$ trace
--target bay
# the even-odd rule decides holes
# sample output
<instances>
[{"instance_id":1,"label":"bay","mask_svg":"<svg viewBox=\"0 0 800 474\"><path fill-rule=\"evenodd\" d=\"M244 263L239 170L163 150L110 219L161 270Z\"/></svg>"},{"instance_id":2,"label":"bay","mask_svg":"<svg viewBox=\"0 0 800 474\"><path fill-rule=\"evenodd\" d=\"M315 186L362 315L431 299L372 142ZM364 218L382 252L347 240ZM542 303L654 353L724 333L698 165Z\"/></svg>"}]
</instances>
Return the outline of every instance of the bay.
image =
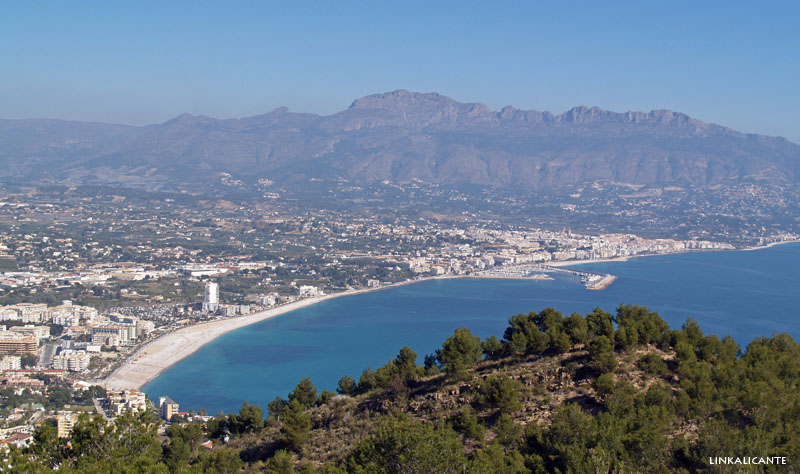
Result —
<instances>
[{"instance_id":1,"label":"bay","mask_svg":"<svg viewBox=\"0 0 800 474\"><path fill-rule=\"evenodd\" d=\"M576 311L585 314L598 306L612 313L619 304L640 304L659 312L672 327L679 328L688 317L696 319L706 333L732 336L744 347L752 338L785 331L798 339L800 333L800 244L793 243L752 251L704 252L638 258L623 262L580 264L576 269L615 274L619 279L604 291L588 291L580 283L577 277L556 273L552 281L459 278L427 281L363 294L332 299L225 334L167 370L142 389L153 399L166 394L180 403L182 410L206 408L209 413L236 411L245 400L263 406L278 395L285 398L301 378L309 376L319 389L334 390L339 377L349 375L356 379L367 366L375 369L393 358L406 344L419 354L419 364L425 354L432 353L460 325L483 337L494 335L501 337L510 315L552 307L566 314Z\"/></svg>"}]
</instances>

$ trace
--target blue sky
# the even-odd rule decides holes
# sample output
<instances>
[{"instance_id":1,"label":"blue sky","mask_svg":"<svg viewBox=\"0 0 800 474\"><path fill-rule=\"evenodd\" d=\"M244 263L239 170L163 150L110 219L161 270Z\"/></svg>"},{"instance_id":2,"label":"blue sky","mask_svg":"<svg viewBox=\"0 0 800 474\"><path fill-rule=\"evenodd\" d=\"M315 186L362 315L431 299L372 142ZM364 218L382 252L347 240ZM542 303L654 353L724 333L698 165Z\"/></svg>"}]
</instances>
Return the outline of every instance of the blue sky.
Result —
<instances>
[{"instance_id":1,"label":"blue sky","mask_svg":"<svg viewBox=\"0 0 800 474\"><path fill-rule=\"evenodd\" d=\"M616 111L668 108L743 131L785 136L800 144L800 2L692 2L643 0L635 2L328 2L184 1L156 2L0 2L0 118L48 117L138 124L160 122L184 112L222 117L252 116L286 104L291 110L327 114L346 108L356 97L400 88L426 92L435 91L462 101L481 101L496 110L505 105L560 113L576 105L594 105Z\"/></svg>"}]
</instances>

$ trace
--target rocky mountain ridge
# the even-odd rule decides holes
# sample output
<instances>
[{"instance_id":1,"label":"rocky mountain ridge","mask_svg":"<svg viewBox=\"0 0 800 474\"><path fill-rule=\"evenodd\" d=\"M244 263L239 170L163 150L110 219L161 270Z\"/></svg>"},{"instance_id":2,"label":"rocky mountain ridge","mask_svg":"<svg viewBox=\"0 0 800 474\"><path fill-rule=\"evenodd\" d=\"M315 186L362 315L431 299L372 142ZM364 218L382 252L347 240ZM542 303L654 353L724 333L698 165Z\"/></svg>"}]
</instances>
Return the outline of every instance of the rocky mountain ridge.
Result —
<instances>
[{"instance_id":1,"label":"rocky mountain ridge","mask_svg":"<svg viewBox=\"0 0 800 474\"><path fill-rule=\"evenodd\" d=\"M366 182L387 180L399 184L418 181L445 186L473 185L524 191L534 191L607 182L643 186L688 186L704 188L742 182L794 187L800 183L800 147L782 138L742 133L667 110L617 113L583 105L558 114L505 107L496 112L481 103L462 103L440 94L397 91L357 98L347 110L328 116L294 113L283 107L261 115L237 119L222 119L184 114L162 123L143 127L53 120L0 120L0 179L7 181L43 182L69 184L99 183L152 187L217 181L221 172L250 184L266 178L284 187L301 186L310 179Z\"/></svg>"}]
</instances>

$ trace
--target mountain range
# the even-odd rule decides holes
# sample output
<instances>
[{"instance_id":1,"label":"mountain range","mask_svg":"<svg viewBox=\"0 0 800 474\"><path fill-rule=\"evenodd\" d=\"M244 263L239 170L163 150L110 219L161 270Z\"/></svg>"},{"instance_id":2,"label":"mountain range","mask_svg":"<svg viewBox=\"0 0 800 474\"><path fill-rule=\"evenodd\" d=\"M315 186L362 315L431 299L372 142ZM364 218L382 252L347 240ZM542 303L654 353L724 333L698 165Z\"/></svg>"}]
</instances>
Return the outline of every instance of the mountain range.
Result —
<instances>
[{"instance_id":1,"label":"mountain range","mask_svg":"<svg viewBox=\"0 0 800 474\"><path fill-rule=\"evenodd\" d=\"M222 119L184 114L158 125L134 126L55 120L0 120L0 180L8 182L78 184L99 183L158 189L216 183L224 176L247 185L267 180L289 189L315 179L361 183L386 180L398 184L420 181L443 186L473 185L512 190L536 191L598 183L640 186L681 186L709 188L745 182L794 187L800 183L800 147L782 138L742 133L667 110L618 113L581 105L558 115L508 106L494 112L482 103L461 103L440 94L399 90L356 99L348 109L328 116L291 112L282 107L265 114L239 119Z\"/></svg>"}]
</instances>

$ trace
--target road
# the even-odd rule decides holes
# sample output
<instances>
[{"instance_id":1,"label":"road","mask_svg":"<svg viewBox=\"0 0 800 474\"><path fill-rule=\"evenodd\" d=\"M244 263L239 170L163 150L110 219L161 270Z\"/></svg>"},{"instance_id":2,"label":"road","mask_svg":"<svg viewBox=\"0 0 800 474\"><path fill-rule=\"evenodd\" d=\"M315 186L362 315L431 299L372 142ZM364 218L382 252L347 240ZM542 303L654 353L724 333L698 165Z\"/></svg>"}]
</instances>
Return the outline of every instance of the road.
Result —
<instances>
[{"instance_id":1,"label":"road","mask_svg":"<svg viewBox=\"0 0 800 474\"><path fill-rule=\"evenodd\" d=\"M47 343L40 349L39 367L51 367L52 359L58 346L58 343Z\"/></svg>"},{"instance_id":2,"label":"road","mask_svg":"<svg viewBox=\"0 0 800 474\"><path fill-rule=\"evenodd\" d=\"M105 411L100 404L97 398L93 396L93 402L95 409L97 413L102 415L105 420L109 420L108 416L107 416Z\"/></svg>"}]
</instances>

